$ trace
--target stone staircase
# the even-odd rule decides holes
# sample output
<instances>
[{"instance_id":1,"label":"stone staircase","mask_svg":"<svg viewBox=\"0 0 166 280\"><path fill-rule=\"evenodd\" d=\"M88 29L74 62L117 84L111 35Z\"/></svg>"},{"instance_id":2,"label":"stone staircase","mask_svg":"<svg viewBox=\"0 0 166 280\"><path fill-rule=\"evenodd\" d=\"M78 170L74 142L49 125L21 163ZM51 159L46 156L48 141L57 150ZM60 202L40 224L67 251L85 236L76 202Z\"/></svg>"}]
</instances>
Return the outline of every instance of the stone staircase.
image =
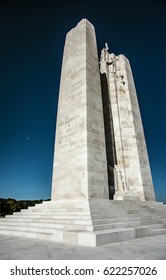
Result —
<instances>
[{"instance_id":1,"label":"stone staircase","mask_svg":"<svg viewBox=\"0 0 166 280\"><path fill-rule=\"evenodd\" d=\"M161 234L166 233L166 205L156 202L124 201L108 201L99 199L101 200L78 201L67 201L45 202L42 204L38 204L34 207L32 207L19 211L0 219L0 234L5 234L9 235L44 239L59 242L65 242L73 244L93 247L136 238Z\"/></svg>"}]
</instances>

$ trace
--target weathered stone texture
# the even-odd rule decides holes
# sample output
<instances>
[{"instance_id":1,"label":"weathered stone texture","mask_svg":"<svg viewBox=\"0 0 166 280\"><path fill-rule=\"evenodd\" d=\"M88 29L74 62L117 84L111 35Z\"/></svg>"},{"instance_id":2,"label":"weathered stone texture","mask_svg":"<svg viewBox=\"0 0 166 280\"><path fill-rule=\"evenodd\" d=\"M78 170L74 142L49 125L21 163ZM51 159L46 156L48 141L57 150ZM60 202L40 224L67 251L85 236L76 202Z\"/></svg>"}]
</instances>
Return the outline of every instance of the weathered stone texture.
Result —
<instances>
[{"instance_id":1,"label":"weathered stone texture","mask_svg":"<svg viewBox=\"0 0 166 280\"><path fill-rule=\"evenodd\" d=\"M52 200L63 199L77 199L100 198L108 198L108 190L106 156L103 117L100 80L96 42L95 33L93 25L84 18L78 25L67 34L64 51L62 67L60 90L57 121L56 134L55 154L53 170Z\"/></svg>"},{"instance_id":2,"label":"weathered stone texture","mask_svg":"<svg viewBox=\"0 0 166 280\"><path fill-rule=\"evenodd\" d=\"M142 124L137 97L134 83L129 61L122 55L116 56L113 54L109 54L107 49L103 49L102 53L100 66L101 76L106 75L108 83L109 101L111 107L115 146L116 154L117 166L114 166L116 179L114 199L129 199L153 200L155 199L150 169Z\"/></svg>"}]
</instances>

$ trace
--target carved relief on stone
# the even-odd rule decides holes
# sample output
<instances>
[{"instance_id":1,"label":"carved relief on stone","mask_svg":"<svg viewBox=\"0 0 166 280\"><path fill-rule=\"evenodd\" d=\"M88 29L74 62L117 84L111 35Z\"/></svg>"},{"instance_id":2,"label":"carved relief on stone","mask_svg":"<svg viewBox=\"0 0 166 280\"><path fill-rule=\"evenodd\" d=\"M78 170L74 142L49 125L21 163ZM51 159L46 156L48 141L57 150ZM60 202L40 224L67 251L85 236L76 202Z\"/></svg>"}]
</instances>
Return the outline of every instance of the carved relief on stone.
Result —
<instances>
[{"instance_id":1,"label":"carved relief on stone","mask_svg":"<svg viewBox=\"0 0 166 280\"><path fill-rule=\"evenodd\" d=\"M101 56L100 63L104 61L107 62L109 62L109 54L108 49L109 51L108 45L109 44L105 43L105 48L103 48L101 52Z\"/></svg>"},{"instance_id":2,"label":"carved relief on stone","mask_svg":"<svg viewBox=\"0 0 166 280\"><path fill-rule=\"evenodd\" d=\"M109 72L112 73L116 73L116 65L115 63L116 57L113 53L109 54L109 48L107 43L105 43L105 48L102 49L101 54L100 61L100 65L103 61L104 62L108 65L109 69Z\"/></svg>"},{"instance_id":3,"label":"carved relief on stone","mask_svg":"<svg viewBox=\"0 0 166 280\"><path fill-rule=\"evenodd\" d=\"M115 55L114 54L110 54L109 57L109 69L111 73L115 73L116 71L115 59Z\"/></svg>"},{"instance_id":4,"label":"carved relief on stone","mask_svg":"<svg viewBox=\"0 0 166 280\"><path fill-rule=\"evenodd\" d=\"M125 79L123 73L121 71L117 71L116 76L117 86L119 90L125 93L125 82L126 84Z\"/></svg>"},{"instance_id":5,"label":"carved relief on stone","mask_svg":"<svg viewBox=\"0 0 166 280\"><path fill-rule=\"evenodd\" d=\"M116 190L119 191L126 191L127 189L126 183L125 182L124 177L121 171L116 164L114 167L114 172L116 184Z\"/></svg>"}]
</instances>

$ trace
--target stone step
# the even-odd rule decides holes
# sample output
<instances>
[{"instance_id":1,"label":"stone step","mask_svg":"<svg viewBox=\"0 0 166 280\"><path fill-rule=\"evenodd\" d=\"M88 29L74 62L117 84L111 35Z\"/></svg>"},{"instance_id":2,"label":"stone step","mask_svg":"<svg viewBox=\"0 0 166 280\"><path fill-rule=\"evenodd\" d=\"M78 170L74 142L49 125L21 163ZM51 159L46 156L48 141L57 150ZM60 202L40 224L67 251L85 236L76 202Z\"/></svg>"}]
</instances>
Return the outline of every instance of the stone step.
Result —
<instances>
[{"instance_id":1,"label":"stone step","mask_svg":"<svg viewBox=\"0 0 166 280\"><path fill-rule=\"evenodd\" d=\"M41 217L40 220L41 222L46 223L51 223L49 222L53 223L68 224L79 224L88 225L92 225L92 221L89 219L56 219L53 217L51 218L50 216L50 219ZM11 221L11 220L16 223L19 221L25 222L23 221L30 222L38 222L39 220L39 218L35 218L31 216L26 218L24 217L25 218L21 217L14 218L16 217L11 217L5 220Z\"/></svg>"},{"instance_id":2,"label":"stone step","mask_svg":"<svg viewBox=\"0 0 166 280\"><path fill-rule=\"evenodd\" d=\"M153 225L151 221L151 223L146 221L138 221L136 222L131 222L117 223L109 224L95 225L93 226L94 230L94 231L105 230L110 229L121 228L134 227L144 225L142 226L146 225L157 228L159 227L163 227L163 225L161 224L156 224L155 221Z\"/></svg>"},{"instance_id":3,"label":"stone step","mask_svg":"<svg viewBox=\"0 0 166 280\"><path fill-rule=\"evenodd\" d=\"M26 227L27 230L32 227L32 228L36 229L36 228L53 229L59 229L76 230L81 230L79 231L86 230L93 230L93 226L79 225L64 224L46 223L37 223L29 222L31 223L22 222L21 223L17 223L17 225L14 223L6 223L0 224L0 229L13 229L15 230L19 228L20 230L20 227L23 231Z\"/></svg>"},{"instance_id":4,"label":"stone step","mask_svg":"<svg viewBox=\"0 0 166 280\"><path fill-rule=\"evenodd\" d=\"M122 241L129 240L137 238L146 237L152 235L154 235L155 229L154 230L152 226L139 226L135 228L122 228L105 230L94 232L95 236L95 239L93 233L87 232L79 233L79 245L91 246L91 244L93 244L92 246L99 246L113 243ZM163 229L158 230L158 232L160 232L165 233ZM86 240L90 241L89 242L88 245Z\"/></svg>"},{"instance_id":5,"label":"stone step","mask_svg":"<svg viewBox=\"0 0 166 280\"><path fill-rule=\"evenodd\" d=\"M56 221L60 220L64 220L64 222L68 221L69 220L101 220L105 218L106 219L110 219L110 216L106 217L101 215L95 216L91 216L89 215L85 216L77 215L73 216L67 215L62 216L58 215L48 215L42 214L44 215L28 215L24 216L18 215L10 216L6 217L6 220L17 220L24 219L22 220L37 219L51 219L55 221L56 219Z\"/></svg>"},{"instance_id":6,"label":"stone step","mask_svg":"<svg viewBox=\"0 0 166 280\"><path fill-rule=\"evenodd\" d=\"M152 235L153 235L151 227L147 226L139 226L136 228L125 228L111 229L99 231L91 232L72 232L74 231L69 232L65 232L65 235L58 235L58 236L55 234L51 236L51 240L57 241L60 242L65 242L83 246L89 246L93 247L98 246L110 244L117 242L133 239L147 236Z\"/></svg>"},{"instance_id":7,"label":"stone step","mask_svg":"<svg viewBox=\"0 0 166 280\"><path fill-rule=\"evenodd\" d=\"M92 225L97 225L108 224L112 224L112 219L103 219L101 220L92 220ZM124 225L126 222L125 220Z\"/></svg>"},{"instance_id":8,"label":"stone step","mask_svg":"<svg viewBox=\"0 0 166 280\"><path fill-rule=\"evenodd\" d=\"M30 231L41 231L38 229L43 228L44 228L44 231L42 232L47 232L47 228L49 233L53 231L51 230L58 229L78 230L90 231L94 230L94 231L110 229L119 228L124 227L122 228L129 227L134 227L140 225L148 225L148 223L147 221L141 222L143 221L138 221L136 222L129 222L106 224L98 225L94 226L78 225L79 224L73 225L67 224L43 223L39 222L37 223L29 222L31 223L21 222L16 224L15 222L11 223L13 222L0 223L0 228L3 229L12 229L14 230L19 229L25 231L29 229L29 230L33 228L34 229ZM149 226L158 227L163 227L163 225L159 224L154 224Z\"/></svg>"},{"instance_id":9,"label":"stone step","mask_svg":"<svg viewBox=\"0 0 166 280\"><path fill-rule=\"evenodd\" d=\"M14 215L8 215L5 217L12 217L10 216L19 217L17 216L21 217L34 216L34 217L47 216L67 217L72 217L70 216L76 217L78 216L83 217L94 216L98 217L99 216L107 217L118 216L112 213L106 212L107 213L100 212L96 213L84 212L65 212L67 213L61 212L57 212L41 211L35 212L16 212L12 214ZM122 215L125 216L127 215ZM121 216L120 214L119 216Z\"/></svg>"},{"instance_id":10,"label":"stone step","mask_svg":"<svg viewBox=\"0 0 166 280\"><path fill-rule=\"evenodd\" d=\"M94 232L62 231L63 230L57 231L57 230L53 233L37 232L37 233L30 230L26 231L17 230L1 229L0 228L0 233L15 236L37 238L48 240L53 240L57 242L65 242L77 245L90 246L95 247L93 246L97 246L109 244L113 243L130 239L136 238L135 228L129 228L125 229L121 228L120 229L116 229L106 230Z\"/></svg>"},{"instance_id":11,"label":"stone step","mask_svg":"<svg viewBox=\"0 0 166 280\"><path fill-rule=\"evenodd\" d=\"M38 204L34 207L37 208L65 208L63 207L70 208L80 208L80 207L84 209L85 207L95 208L106 209L110 209L110 210L114 208L118 209L146 209L144 210L153 209L166 209L166 205L161 204L163 203L156 202L158 203L148 202L146 200L146 203L139 201L141 202L136 201L134 202L134 206L132 201L103 201L103 203L101 199L99 203L99 199L97 202L93 201L88 201L90 202L84 201L71 201L69 202L65 201L45 202L41 203L43 204ZM31 208L35 208L33 207L28 207Z\"/></svg>"},{"instance_id":12,"label":"stone step","mask_svg":"<svg viewBox=\"0 0 166 280\"><path fill-rule=\"evenodd\" d=\"M91 219L91 217L90 213L89 215L58 215L54 213L52 214L47 214L43 213L37 214L29 214L27 212L25 216L25 214L23 215L13 215L5 217L8 219L11 218L9 219L15 218L13 219L18 218L19 220L19 218L23 219L36 218L34 219L39 218L37 219L44 218L48 218L52 219L50 218L57 219L65 219L63 220L70 219L87 219L87 220ZM94 218L102 218L101 214L96 216L92 216Z\"/></svg>"},{"instance_id":13,"label":"stone step","mask_svg":"<svg viewBox=\"0 0 166 280\"><path fill-rule=\"evenodd\" d=\"M50 237L50 236L54 234L51 233L41 233L43 232L38 233L29 231L23 232L25 231L14 230L0 229L0 234L15 236L21 237L36 238L47 240L51 240Z\"/></svg>"},{"instance_id":14,"label":"stone step","mask_svg":"<svg viewBox=\"0 0 166 280\"><path fill-rule=\"evenodd\" d=\"M92 210L85 209L81 211L79 208L76 212L76 209L72 210L73 209L68 210L60 209L36 209L32 210L26 209L24 209L20 211L22 212L15 212L12 214L17 215L21 215L30 214L35 213L33 214L40 213L48 213L53 214L55 213L60 214L64 214L71 213L73 215L80 213L80 215L85 215L87 213L95 214L99 214L101 213L106 214L110 213L110 215L114 215L116 214L120 215L124 215L128 213L129 214L139 213L139 211L130 211L132 210L124 211L123 209L115 210L109 211L111 210L103 209L104 210L98 209L90 209Z\"/></svg>"},{"instance_id":15,"label":"stone step","mask_svg":"<svg viewBox=\"0 0 166 280\"><path fill-rule=\"evenodd\" d=\"M89 206L81 207L83 206L73 207L60 206L46 207L43 204L43 207L30 207L27 209L23 209L20 211L28 211L26 210L33 211L40 210L42 211L43 209L47 211L53 210L53 211L57 210L55 211L88 211L99 210L104 211L102 210L111 211L117 211L121 212L125 210L131 210L131 208L121 207L120 208L107 206L103 206L99 205L93 206L87 207Z\"/></svg>"},{"instance_id":16,"label":"stone step","mask_svg":"<svg viewBox=\"0 0 166 280\"><path fill-rule=\"evenodd\" d=\"M78 245L87 246L92 246L92 247L104 245L122 241L136 238L143 237L151 235L165 233L166 229L153 229L152 231L152 226L138 226L134 228L125 228L111 229L93 232L77 231L67 231L54 229L54 232L46 232L42 232L42 230L39 232L34 232L28 229L28 231L23 231L16 229L18 230L0 229L0 233L15 236L22 236L27 237L38 238L48 240L53 240L57 242L65 242Z\"/></svg>"},{"instance_id":17,"label":"stone step","mask_svg":"<svg viewBox=\"0 0 166 280\"><path fill-rule=\"evenodd\" d=\"M67 219L68 220L42 219L14 219L8 220L10 219L3 219L3 221L0 221L0 225L1 227L6 225L15 227L18 226L35 226L42 227L42 226L54 228L66 228L75 229L77 228L83 230L98 230L114 228L123 227L132 227L137 225L152 224L156 224L156 222L151 221L144 219L145 220L139 218L139 217L136 219L127 219L129 218L123 219L110 219L94 220L90 221L84 220L73 220L71 221Z\"/></svg>"},{"instance_id":18,"label":"stone step","mask_svg":"<svg viewBox=\"0 0 166 280\"><path fill-rule=\"evenodd\" d=\"M51 209L37 209L31 210L27 209L27 211L15 212L14 211L13 215L24 215L29 214L29 215L41 213L50 214L64 215L68 214L75 215L79 214L77 215L83 215L90 214L91 212L87 210L85 211L58 211Z\"/></svg>"},{"instance_id":19,"label":"stone step","mask_svg":"<svg viewBox=\"0 0 166 280\"><path fill-rule=\"evenodd\" d=\"M61 209L65 208L66 209L91 209L98 209L96 208L105 209L137 209L148 210L150 209L155 210L159 209L160 210L166 210L166 205L161 204L161 206L159 203L149 204L146 201L145 205L143 202L139 203L137 201L129 203L126 201L110 201L110 199L107 203L106 201L101 202L101 200L99 200L95 203L91 201L81 202L83 201L69 203L65 201L66 202L61 202L55 201L57 202L51 202L47 203L37 204L34 206L29 206L28 209L34 209L38 208L39 209L44 208Z\"/></svg>"},{"instance_id":20,"label":"stone step","mask_svg":"<svg viewBox=\"0 0 166 280\"><path fill-rule=\"evenodd\" d=\"M113 211L120 212L120 213L124 211L137 211L141 210L138 208L134 208L122 207L118 208L114 207L110 207L102 206L104 207L98 206L94 206L96 207L75 207L71 208L63 207L47 207L49 208L43 207L39 208L39 207L24 209L21 210L23 211L27 211L25 210L34 211L40 210L51 211L49 210L56 211L72 211L70 212L79 211L107 211L111 212ZM146 211L148 210L143 210Z\"/></svg>"},{"instance_id":21,"label":"stone step","mask_svg":"<svg viewBox=\"0 0 166 280\"><path fill-rule=\"evenodd\" d=\"M38 219L61 220L97 220L110 219L108 220L117 219L122 219L126 217L124 216L119 216L101 215L91 215L93 216L87 215L86 216L80 215L73 215L75 216L69 215L53 215L40 214L36 215L23 215L25 216L19 215L9 215L4 218L8 221L10 220L14 220L16 221L22 219L20 220ZM137 216L128 216L127 220L128 219L141 219ZM142 219L146 219L146 217L142 217Z\"/></svg>"},{"instance_id":22,"label":"stone step","mask_svg":"<svg viewBox=\"0 0 166 280\"><path fill-rule=\"evenodd\" d=\"M166 205L162 204L163 205L159 205L158 203L154 205L147 205L149 204L141 205L141 208L150 209L155 209L158 210L156 209L162 210L166 210Z\"/></svg>"},{"instance_id":23,"label":"stone step","mask_svg":"<svg viewBox=\"0 0 166 280\"><path fill-rule=\"evenodd\" d=\"M156 203L150 203L144 207L145 203L138 202L112 201L114 202L100 203L93 203L89 202L83 203L74 202L66 203L53 203L48 202L24 209L19 212L6 216L6 218L0 220L0 233L13 235L37 238L62 242L67 242L73 244L88 246L99 246L130 239L166 233L166 211L159 209L161 205L159 205L158 210L154 211Z\"/></svg>"},{"instance_id":24,"label":"stone step","mask_svg":"<svg viewBox=\"0 0 166 280\"><path fill-rule=\"evenodd\" d=\"M108 214L108 213L104 215L105 214L101 213L97 215L93 215L88 214L86 215L82 215L76 214L78 215L72 215L72 213L64 215L55 213L51 214L40 213L36 214L30 214L26 213L26 215L10 215L6 216L6 219L17 219L24 218L22 219L33 218L38 218L38 219L42 218L46 218L51 219L51 218L58 219L90 219L94 220L103 219L109 219L124 218L127 216L125 215L112 215ZM128 215L128 217L129 219L134 218L138 218L138 216L132 215ZM146 219L146 216L145 217Z\"/></svg>"},{"instance_id":25,"label":"stone step","mask_svg":"<svg viewBox=\"0 0 166 280\"><path fill-rule=\"evenodd\" d=\"M76 217L76 216L81 217L86 216L86 217L90 216L90 215L94 217L94 216L110 218L122 217L126 217L126 214L125 213L119 214L119 213L101 212L84 212L74 212L76 213L70 212L65 213L63 212L48 212L41 211L37 212L14 212L13 215L6 215L6 217L7 219L13 217L19 217L24 218L22 217L28 218L26 217L32 216L36 218L45 217L47 218L52 217L68 217L70 218L71 216ZM129 217L134 217L141 216L137 213L138 214L132 213L127 215ZM140 215L142 216L149 217L148 215Z\"/></svg>"},{"instance_id":26,"label":"stone step","mask_svg":"<svg viewBox=\"0 0 166 280\"><path fill-rule=\"evenodd\" d=\"M156 228L152 230L154 231L152 231L154 235L166 234L166 228L158 228L156 229Z\"/></svg>"},{"instance_id":27,"label":"stone step","mask_svg":"<svg viewBox=\"0 0 166 280\"><path fill-rule=\"evenodd\" d=\"M116 220L115 219L109 218L103 218L97 217L95 216L96 219L93 219L93 215L91 218L90 216L85 218L81 216L75 217L69 217L63 216L65 217L53 216L38 216L36 217L32 215L33 216L23 216L25 217L17 216L9 216L3 221L10 221L17 222L21 221L32 222L38 222L39 220L43 222L49 223L50 222L55 223L74 224L81 224L81 223L85 225L85 224L89 225L91 224L95 225L100 224L106 224L111 223ZM141 219L138 217L133 218L139 220ZM129 222L130 220L128 216Z\"/></svg>"},{"instance_id":28,"label":"stone step","mask_svg":"<svg viewBox=\"0 0 166 280\"><path fill-rule=\"evenodd\" d=\"M24 226L16 225L18 226L8 225L4 225L3 227L2 225L0 229L5 230L12 230L17 231L21 232L20 231L24 232L25 230L25 232L29 231L39 233L37 232L48 233L54 233L55 229L54 228L42 227L36 226L38 227L27 225L29 226Z\"/></svg>"},{"instance_id":29,"label":"stone step","mask_svg":"<svg viewBox=\"0 0 166 280\"><path fill-rule=\"evenodd\" d=\"M54 211L59 212L88 212L91 210L88 208L56 208L58 207L54 208L38 208L34 207L36 208L21 209L21 213L29 211L27 212L43 212L41 211L48 212L56 212Z\"/></svg>"},{"instance_id":30,"label":"stone step","mask_svg":"<svg viewBox=\"0 0 166 280\"><path fill-rule=\"evenodd\" d=\"M106 206L109 207L117 207L117 205L121 206L122 204L122 202L117 201L113 201L102 199L104 200L100 199L98 200L97 198L96 202L93 198L93 200L71 200L70 202L67 200L59 201L61 200L46 202L44 202L40 204L36 204L35 207L64 207L64 206L69 208L78 207L95 207L100 205L102 207ZM127 205L129 204L124 203Z\"/></svg>"},{"instance_id":31,"label":"stone step","mask_svg":"<svg viewBox=\"0 0 166 280\"><path fill-rule=\"evenodd\" d=\"M25 216L19 215L8 215L8 216L0 221L4 222L8 222L12 221L17 222L22 221L31 222L35 221L42 220L42 222L51 222L55 223L59 221L66 223L70 223L68 222L69 220L72 224L72 220L76 220L74 221L81 220L83 221L88 220L86 221L92 220L97 223L98 223L99 220L100 222L108 220L111 224L112 223L116 221L135 221L139 220L144 221L153 221L155 222L160 220L153 217L152 216L150 220L149 217L143 216L142 217L138 216L120 216L112 217L113 216L108 217L99 215L101 216L73 216L47 215L37 215L39 216L33 215L29 215Z\"/></svg>"},{"instance_id":32,"label":"stone step","mask_svg":"<svg viewBox=\"0 0 166 280\"><path fill-rule=\"evenodd\" d=\"M0 224L7 223L7 224L14 223L15 225L16 221L18 223L28 223L32 220L33 223L34 217L32 216L28 217L25 219L22 217L8 216L8 218L6 219L4 218L0 220ZM143 221L149 221L149 219L142 218L137 216L138 217L122 217L110 218L110 223L126 222ZM37 219L37 223L41 221L44 223L51 223L49 224L55 223L54 219L51 217L48 218L50 219L41 218L43 219Z\"/></svg>"}]
</instances>

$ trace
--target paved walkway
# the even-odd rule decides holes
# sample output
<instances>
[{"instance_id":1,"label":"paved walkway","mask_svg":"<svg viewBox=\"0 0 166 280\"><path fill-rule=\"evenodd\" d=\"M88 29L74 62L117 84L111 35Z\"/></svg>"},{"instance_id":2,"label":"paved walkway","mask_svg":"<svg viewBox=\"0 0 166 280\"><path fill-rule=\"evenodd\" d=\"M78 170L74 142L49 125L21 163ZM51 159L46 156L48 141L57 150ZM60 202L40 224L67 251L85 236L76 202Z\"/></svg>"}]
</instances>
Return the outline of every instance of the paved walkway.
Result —
<instances>
[{"instance_id":1,"label":"paved walkway","mask_svg":"<svg viewBox=\"0 0 166 280\"><path fill-rule=\"evenodd\" d=\"M45 259L46 260L89 260L98 259L102 260L107 259L113 260L120 259L124 260L131 259L131 260L138 259L144 259L151 260L149 259L160 260L166 260L166 234L156 236L137 239L98 247L95 248L83 247L65 244L28 238L13 237L5 235L0 235L0 260L13 260L17 259L22 260L34 260L36 259L41 260Z\"/></svg>"}]
</instances>

